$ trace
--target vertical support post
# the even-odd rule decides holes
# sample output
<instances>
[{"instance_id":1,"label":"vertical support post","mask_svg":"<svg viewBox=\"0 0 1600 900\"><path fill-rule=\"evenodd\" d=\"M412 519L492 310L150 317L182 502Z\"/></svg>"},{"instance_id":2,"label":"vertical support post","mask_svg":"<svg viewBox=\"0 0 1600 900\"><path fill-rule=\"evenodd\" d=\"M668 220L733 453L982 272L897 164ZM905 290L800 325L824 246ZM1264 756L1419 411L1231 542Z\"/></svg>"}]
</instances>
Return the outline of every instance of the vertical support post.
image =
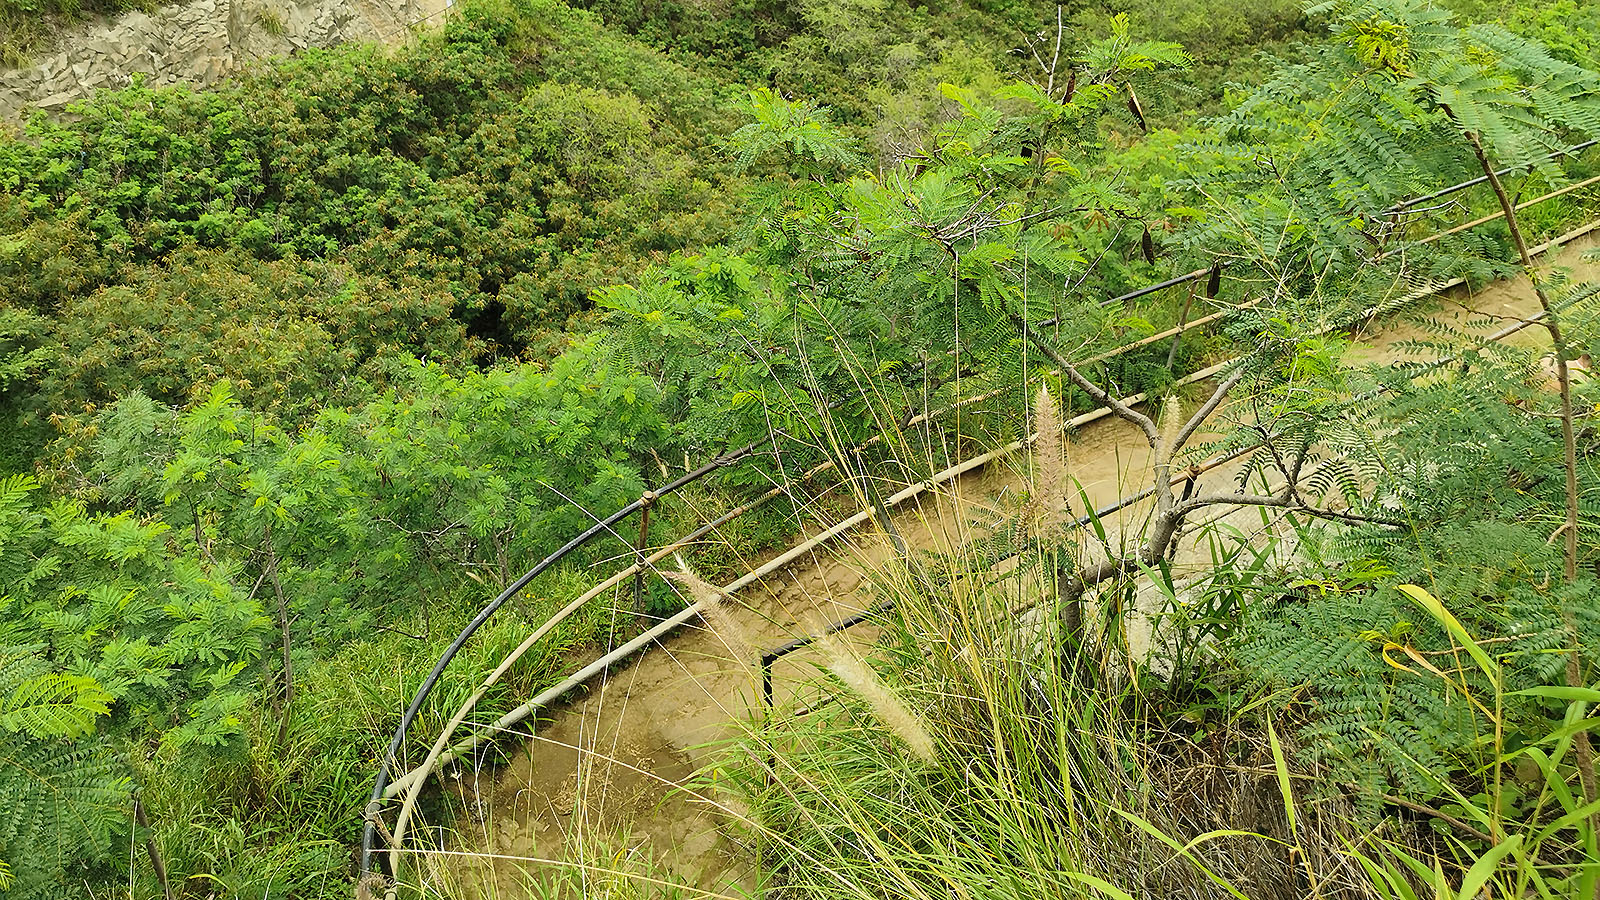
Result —
<instances>
[{"instance_id":1,"label":"vertical support post","mask_svg":"<svg viewBox=\"0 0 1600 900\"><path fill-rule=\"evenodd\" d=\"M641 518L635 550L637 559L641 561L645 559L644 551L648 544L648 534L651 510L656 497L654 492L647 490L641 495ZM634 577L634 613L637 618L645 615L644 590L646 574L643 567Z\"/></svg>"},{"instance_id":2,"label":"vertical support post","mask_svg":"<svg viewBox=\"0 0 1600 900\"><path fill-rule=\"evenodd\" d=\"M762 683L762 695L766 711L769 715L773 706L773 665L776 659L775 654L767 653L761 657L760 664Z\"/></svg>"},{"instance_id":3,"label":"vertical support post","mask_svg":"<svg viewBox=\"0 0 1600 900\"><path fill-rule=\"evenodd\" d=\"M762 684L762 695L764 704L762 725L768 735L769 749L767 756L765 777L766 787L770 790L775 783L777 752L774 744L770 743L772 733L770 727L773 720L773 666L779 655L771 652L764 652L759 660ZM761 897L766 898L765 882L763 879ZM761 861L764 857L760 854L758 845L757 861ZM756 839L761 840L762 832L758 830Z\"/></svg>"},{"instance_id":4,"label":"vertical support post","mask_svg":"<svg viewBox=\"0 0 1600 900\"><path fill-rule=\"evenodd\" d=\"M1178 333L1173 336L1165 366L1170 370L1174 364L1177 349L1182 338L1194 297L1194 287L1191 281L1190 291L1180 316ZM1207 276L1205 291L1204 297L1208 300L1215 300L1220 291L1221 269L1221 261L1213 264Z\"/></svg>"}]
</instances>

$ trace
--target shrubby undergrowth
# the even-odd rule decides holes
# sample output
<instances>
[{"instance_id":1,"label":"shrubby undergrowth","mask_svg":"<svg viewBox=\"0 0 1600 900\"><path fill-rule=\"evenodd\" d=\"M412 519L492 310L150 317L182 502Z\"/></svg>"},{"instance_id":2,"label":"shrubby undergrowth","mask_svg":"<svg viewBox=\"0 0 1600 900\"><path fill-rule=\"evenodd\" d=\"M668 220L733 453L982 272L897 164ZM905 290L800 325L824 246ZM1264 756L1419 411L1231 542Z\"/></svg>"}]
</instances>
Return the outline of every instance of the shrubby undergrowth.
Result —
<instances>
[{"instance_id":1,"label":"shrubby undergrowth","mask_svg":"<svg viewBox=\"0 0 1600 900\"><path fill-rule=\"evenodd\" d=\"M1485 191L1418 213L1394 235L1392 204L1476 174L1475 144L1530 196L1590 170L1535 158L1600 131L1589 20L1518 7L1475 11L1552 39L1551 55L1495 27L1464 29L1418 3L1254 4L1226 16L1197 0L1116 16L1011 3L624 4L481 0L409 49L341 48L268 65L210 94L134 85L0 144L0 471L0 680L0 753L39 762L43 779L0 777L0 874L39 896L109 891L130 878L125 850L149 843L183 896L343 896L376 757L430 663L480 604L583 525L720 452L763 441L756 460L657 510L656 540L873 437L867 464L910 479L1022 434L1039 374L1068 413L1138 391L1179 396L1178 378L1241 353L1238 428L1202 445L1149 423L1170 467L1261 444L1249 473L1307 474L1306 492L1278 502L1298 519L1296 565L1248 568L1234 547L1204 581L1209 619L1172 598L1172 668L1144 670L1088 612L1166 567L1166 550L1091 564L1078 539L1013 527L982 552L1021 553L1038 579L955 593L963 629L946 635L914 567L895 575L906 613L881 686L857 662L835 666L880 701L903 689L935 749L910 765L853 700L775 738L779 772L743 771L773 871L788 890L830 896L1005 891L1048 895L1296 894L1307 870L1354 897L1396 872L1427 882L1400 854L1440 853L1451 879L1531 827L1497 884L1585 883L1582 748L1593 667L1589 434L1574 437L1581 494L1572 555L1550 543L1565 521L1561 418L1515 354L1416 380L1404 369L1345 375L1329 333L1433 276L1507 274L1514 240L1500 224L1425 248L1405 240L1499 207ZM631 527L510 603L458 661L413 730L412 754L506 648L595 579L585 567L637 539ZM499 710L547 684L578 648L624 634L677 601L658 583L644 610L596 605L519 665L482 709ZM726 531L701 574L779 540L800 525L801 496ZM1195 313L1255 300L1216 330L1081 364ZM1592 343L1592 289L1554 285L1575 358ZM1530 239L1593 216L1593 202L1578 193L1522 214ZM1053 583L1031 644L1006 627L996 602ZM1108 307L1104 297L1221 262L1215 283ZM1195 786L1172 760L1247 770L1244 781ZM1249 23L1288 58L1270 63L1236 46ZM1497 755L1531 760L1539 776L1508 792ZM1163 857L1221 826L1265 834L1240 852L1232 836ZM1183 791L1257 815L1213 824ZM1376 837L1366 827L1398 808L1419 817ZM1454 618L1417 606L1406 585L1423 585ZM151 897L161 888L139 863L131 891ZM990 391L993 399L943 419L937 410ZM1436 350L1459 353L1468 336L1442 333ZM897 837L886 825L916 819L929 829ZM1224 96L1222 70L1251 81ZM63 785L53 814L39 783ZM1292 696L1282 718L1259 709Z\"/></svg>"}]
</instances>

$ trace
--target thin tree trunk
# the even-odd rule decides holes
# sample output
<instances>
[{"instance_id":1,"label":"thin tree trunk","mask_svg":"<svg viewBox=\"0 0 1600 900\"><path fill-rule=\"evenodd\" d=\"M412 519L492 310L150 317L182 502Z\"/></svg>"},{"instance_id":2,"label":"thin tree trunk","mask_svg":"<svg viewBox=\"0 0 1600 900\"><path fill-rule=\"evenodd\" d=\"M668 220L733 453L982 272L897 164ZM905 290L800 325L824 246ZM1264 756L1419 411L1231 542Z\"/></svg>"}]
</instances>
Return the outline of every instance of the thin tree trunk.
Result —
<instances>
[{"instance_id":1,"label":"thin tree trunk","mask_svg":"<svg viewBox=\"0 0 1600 900\"><path fill-rule=\"evenodd\" d=\"M1564 525L1564 573L1567 584L1574 582L1577 574L1578 502L1576 446L1571 393L1568 349L1557 312L1552 305L1519 226L1515 208L1477 135L1468 131L1467 136L1502 209L1515 248L1544 313L1543 324L1552 339L1560 399L1560 419L1564 448L1566 518ZM1575 738L1578 768L1586 799L1592 801L1598 797L1593 749L1587 732L1579 732ZM1567 660L1565 679L1568 687L1585 687L1576 620L1570 613L1564 613L1565 623L1573 637L1573 646ZM1600 832L1600 813L1590 817L1591 829ZM1596 897L1600 899L1600 885L1596 886Z\"/></svg>"},{"instance_id":2,"label":"thin tree trunk","mask_svg":"<svg viewBox=\"0 0 1600 900\"><path fill-rule=\"evenodd\" d=\"M1577 561L1578 507L1577 469L1574 422L1572 408L1568 349L1558 316L1552 305L1520 229L1514 206L1477 137L1469 134L1476 155L1502 208L1514 246L1544 313L1543 324L1552 339L1559 387L1566 482L1566 522L1564 526L1564 551L1565 575L1568 583L1576 579Z\"/></svg>"},{"instance_id":3,"label":"thin tree trunk","mask_svg":"<svg viewBox=\"0 0 1600 900\"><path fill-rule=\"evenodd\" d=\"M284 680L283 707L280 711L277 735L277 742L280 746L285 739L289 714L288 710L293 701L293 674L291 656L291 636L287 604L278 574L278 560L272 542L270 524L266 534L268 576L275 592L277 604L277 615L282 637L282 661Z\"/></svg>"},{"instance_id":4,"label":"thin tree trunk","mask_svg":"<svg viewBox=\"0 0 1600 900\"><path fill-rule=\"evenodd\" d=\"M136 797L133 801L133 808L136 825L146 831L145 848L165 900L174 900L174 896L165 864L155 840L146 811L141 800Z\"/></svg>"}]
</instances>

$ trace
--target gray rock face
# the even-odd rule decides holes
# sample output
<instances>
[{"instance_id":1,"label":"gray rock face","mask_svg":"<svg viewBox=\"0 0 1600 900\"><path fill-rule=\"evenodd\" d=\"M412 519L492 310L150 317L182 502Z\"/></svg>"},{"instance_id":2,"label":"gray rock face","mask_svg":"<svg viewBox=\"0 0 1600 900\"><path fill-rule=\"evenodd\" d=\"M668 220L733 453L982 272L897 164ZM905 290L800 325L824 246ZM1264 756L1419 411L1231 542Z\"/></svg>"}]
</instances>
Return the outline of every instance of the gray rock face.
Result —
<instances>
[{"instance_id":1,"label":"gray rock face","mask_svg":"<svg viewBox=\"0 0 1600 900\"><path fill-rule=\"evenodd\" d=\"M0 71L0 121L20 122L41 109L54 114L97 90L124 87L139 73L152 85L184 83L206 88L253 62L310 48L325 48L352 41L374 41L389 44L406 42L417 28L438 24L449 11L451 0L182 0L162 6L153 14L136 11L65 37L52 54L26 67Z\"/></svg>"}]
</instances>

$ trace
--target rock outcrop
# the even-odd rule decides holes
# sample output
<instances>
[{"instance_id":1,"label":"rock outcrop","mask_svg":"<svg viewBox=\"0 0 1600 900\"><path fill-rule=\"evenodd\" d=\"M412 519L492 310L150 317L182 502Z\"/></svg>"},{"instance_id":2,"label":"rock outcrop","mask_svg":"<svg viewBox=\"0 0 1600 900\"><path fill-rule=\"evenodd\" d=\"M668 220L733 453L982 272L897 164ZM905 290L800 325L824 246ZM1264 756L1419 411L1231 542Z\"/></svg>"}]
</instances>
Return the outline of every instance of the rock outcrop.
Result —
<instances>
[{"instance_id":1,"label":"rock outcrop","mask_svg":"<svg viewBox=\"0 0 1600 900\"><path fill-rule=\"evenodd\" d=\"M39 108L54 113L100 89L124 87L141 73L149 84L186 83L202 87L211 85L228 74L261 59L353 41L401 42L409 38L414 28L440 21L450 8L450 0L189 0L161 6L153 13L135 11L66 36L55 50L30 66L0 72L0 120L20 121Z\"/></svg>"}]
</instances>

